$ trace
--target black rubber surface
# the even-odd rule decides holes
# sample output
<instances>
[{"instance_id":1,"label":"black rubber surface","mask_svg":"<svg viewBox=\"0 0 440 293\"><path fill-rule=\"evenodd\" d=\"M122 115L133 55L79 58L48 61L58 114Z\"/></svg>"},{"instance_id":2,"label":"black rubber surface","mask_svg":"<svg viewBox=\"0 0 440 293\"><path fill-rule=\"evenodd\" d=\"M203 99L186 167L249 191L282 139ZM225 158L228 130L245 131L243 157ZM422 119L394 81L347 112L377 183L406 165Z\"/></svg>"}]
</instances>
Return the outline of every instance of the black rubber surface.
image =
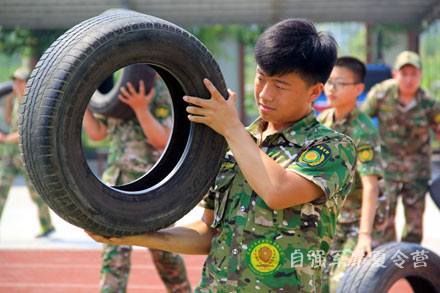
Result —
<instances>
[{"instance_id":1,"label":"black rubber surface","mask_svg":"<svg viewBox=\"0 0 440 293\"><path fill-rule=\"evenodd\" d=\"M134 12L123 12L104 14L82 22L65 33L46 51L31 74L21 107L20 131L20 145L27 171L38 192L51 208L66 221L95 233L118 236L141 234L170 225L190 211L201 199L213 182L224 156L226 144L222 137L206 126L189 122L182 97L186 94L209 98L209 93L203 85L203 78L209 78L226 98L227 89L218 65L205 47L195 37L176 25L154 17ZM93 93L112 73L121 68L138 63L147 64L160 74L172 96L174 121L171 139L161 159L151 171L136 181L123 186L109 187L96 178L89 168L82 151L81 134L83 115Z\"/></svg>"}]
</instances>

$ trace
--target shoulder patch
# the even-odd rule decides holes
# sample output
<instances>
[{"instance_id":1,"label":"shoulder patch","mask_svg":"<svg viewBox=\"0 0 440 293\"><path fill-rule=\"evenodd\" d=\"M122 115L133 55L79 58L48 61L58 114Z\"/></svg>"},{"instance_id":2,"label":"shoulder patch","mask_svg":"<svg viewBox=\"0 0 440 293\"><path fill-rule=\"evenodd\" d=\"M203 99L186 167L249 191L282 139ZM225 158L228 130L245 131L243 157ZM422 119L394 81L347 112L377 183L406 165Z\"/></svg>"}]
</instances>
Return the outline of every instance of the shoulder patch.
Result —
<instances>
[{"instance_id":1,"label":"shoulder patch","mask_svg":"<svg viewBox=\"0 0 440 293\"><path fill-rule=\"evenodd\" d=\"M156 117L160 118L164 118L168 117L170 112L169 107L165 104L159 104L155 110L155 113Z\"/></svg>"},{"instance_id":2,"label":"shoulder patch","mask_svg":"<svg viewBox=\"0 0 440 293\"><path fill-rule=\"evenodd\" d=\"M372 145L362 145L357 148L358 158L360 162L365 163L372 161L374 158L374 151Z\"/></svg>"},{"instance_id":3,"label":"shoulder patch","mask_svg":"<svg viewBox=\"0 0 440 293\"><path fill-rule=\"evenodd\" d=\"M327 161L330 156L331 152L329 147L325 144L321 144L312 147L301 154L298 160L298 165L305 167L318 167L322 165Z\"/></svg>"},{"instance_id":4,"label":"shoulder patch","mask_svg":"<svg viewBox=\"0 0 440 293\"><path fill-rule=\"evenodd\" d=\"M440 114L437 114L434 118L435 123L440 123Z\"/></svg>"}]
</instances>

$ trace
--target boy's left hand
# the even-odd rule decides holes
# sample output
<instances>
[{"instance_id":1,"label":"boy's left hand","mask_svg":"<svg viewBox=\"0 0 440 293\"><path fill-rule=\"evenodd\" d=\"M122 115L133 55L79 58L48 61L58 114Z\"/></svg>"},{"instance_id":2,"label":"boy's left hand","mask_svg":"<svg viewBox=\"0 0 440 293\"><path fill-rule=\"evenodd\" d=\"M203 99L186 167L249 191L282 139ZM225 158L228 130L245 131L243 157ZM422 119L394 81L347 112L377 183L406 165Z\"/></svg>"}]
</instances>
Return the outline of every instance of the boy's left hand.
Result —
<instances>
[{"instance_id":1,"label":"boy's left hand","mask_svg":"<svg viewBox=\"0 0 440 293\"><path fill-rule=\"evenodd\" d=\"M205 78L204 83L211 95L211 99L204 99L197 97L185 96L184 100L192 105L188 106L186 109L189 114L188 119L193 122L205 124L220 134L226 137L235 129L241 125L236 108L236 94L228 89L229 96L227 101L224 98L216 88L209 80Z\"/></svg>"},{"instance_id":2,"label":"boy's left hand","mask_svg":"<svg viewBox=\"0 0 440 293\"><path fill-rule=\"evenodd\" d=\"M86 230L83 231L90 236L94 241L105 244L120 245L131 245L131 242L133 241L130 241L133 236L123 237L107 237L97 234L95 234Z\"/></svg>"},{"instance_id":3,"label":"boy's left hand","mask_svg":"<svg viewBox=\"0 0 440 293\"><path fill-rule=\"evenodd\" d=\"M359 234L358 241L358 242L349 260L348 265L349 266L355 266L361 264L365 256L368 257L372 257L371 237L370 235L364 234Z\"/></svg>"}]
</instances>

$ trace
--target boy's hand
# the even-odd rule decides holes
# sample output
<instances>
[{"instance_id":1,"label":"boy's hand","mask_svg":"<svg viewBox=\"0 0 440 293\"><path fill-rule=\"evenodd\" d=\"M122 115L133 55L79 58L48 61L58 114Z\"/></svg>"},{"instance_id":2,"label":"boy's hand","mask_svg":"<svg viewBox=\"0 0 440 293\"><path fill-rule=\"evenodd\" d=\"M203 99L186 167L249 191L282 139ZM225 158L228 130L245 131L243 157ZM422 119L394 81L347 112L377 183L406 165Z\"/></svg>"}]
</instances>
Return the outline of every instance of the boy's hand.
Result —
<instances>
[{"instance_id":1,"label":"boy's hand","mask_svg":"<svg viewBox=\"0 0 440 293\"><path fill-rule=\"evenodd\" d=\"M193 122L205 124L220 134L226 137L235 129L240 126L243 126L240 121L236 109L236 94L228 89L229 97L227 101L224 98L216 88L209 80L205 78L204 83L211 95L211 99L204 99L196 97L187 96L183 97L185 101L193 105L188 106L186 109L189 114L188 119Z\"/></svg>"},{"instance_id":2,"label":"boy's hand","mask_svg":"<svg viewBox=\"0 0 440 293\"><path fill-rule=\"evenodd\" d=\"M84 232L90 236L94 241L101 243L116 245L132 245L132 238L137 236L121 237L122 238L114 237L105 237L101 235L95 234L94 234L91 232L84 230Z\"/></svg>"},{"instance_id":3,"label":"boy's hand","mask_svg":"<svg viewBox=\"0 0 440 293\"><path fill-rule=\"evenodd\" d=\"M119 95L118 97L120 101L128 105L135 111L145 111L148 105L154 96L154 88L151 89L147 96L145 94L145 84L141 79L139 82L139 92L137 92L131 82L128 82L126 87L121 87L122 95Z\"/></svg>"},{"instance_id":4,"label":"boy's hand","mask_svg":"<svg viewBox=\"0 0 440 293\"><path fill-rule=\"evenodd\" d=\"M4 143L4 142L6 138L6 134L5 134L2 132L0 132L0 143Z\"/></svg>"},{"instance_id":5,"label":"boy's hand","mask_svg":"<svg viewBox=\"0 0 440 293\"><path fill-rule=\"evenodd\" d=\"M371 236L367 234L359 234L358 241L356 246L352 254L348 263L348 266L355 266L361 264L365 256L370 257L372 256L371 240Z\"/></svg>"}]
</instances>

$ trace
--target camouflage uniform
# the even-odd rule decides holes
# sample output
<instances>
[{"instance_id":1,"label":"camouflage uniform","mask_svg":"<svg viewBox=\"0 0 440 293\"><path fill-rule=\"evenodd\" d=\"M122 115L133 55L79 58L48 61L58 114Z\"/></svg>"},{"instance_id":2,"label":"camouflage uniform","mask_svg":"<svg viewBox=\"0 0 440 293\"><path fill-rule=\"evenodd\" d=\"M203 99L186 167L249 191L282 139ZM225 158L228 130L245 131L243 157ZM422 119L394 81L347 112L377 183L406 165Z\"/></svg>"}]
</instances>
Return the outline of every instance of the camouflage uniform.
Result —
<instances>
[{"instance_id":1,"label":"camouflage uniform","mask_svg":"<svg viewBox=\"0 0 440 293\"><path fill-rule=\"evenodd\" d=\"M4 145L4 148L0 163L0 218L4 207L11 187L17 175L22 174L24 178L30 194L31 198L38 208L38 215L41 228L41 235L45 234L45 233L54 229L49 212L48 206L44 202L38 194L31 182L26 172L21 156L18 143L9 143ZM18 97L14 97L15 100L11 114L11 126L10 133L17 132L18 128L20 100Z\"/></svg>"},{"instance_id":2,"label":"camouflage uniform","mask_svg":"<svg viewBox=\"0 0 440 293\"><path fill-rule=\"evenodd\" d=\"M106 125L109 138L109 153L107 161L107 167L103 174L103 182L109 185L120 185L136 180L150 170L158 160L161 154L146 138L141 126L136 118L124 120L113 118L100 118L99 120ZM101 287L101 292L125 292L130 268L130 262L131 246L104 245L102 252ZM185 267L182 257L178 254L154 249L150 249L156 269L169 292L191 292L190 284L187 278ZM172 128L172 117L169 97L167 92L158 81L155 87L155 96L148 106L153 116L162 124Z\"/></svg>"},{"instance_id":3,"label":"camouflage uniform","mask_svg":"<svg viewBox=\"0 0 440 293\"><path fill-rule=\"evenodd\" d=\"M370 117L355 107L352 112L345 117L340 121L334 122L334 108L322 112L318 119L323 125L334 130L347 135L352 138L357 148L358 157L355 176L352 189L344 205L341 210L336 229L336 234L333 241L330 252L327 257L327 261L323 276L324 291L335 291L342 277L351 254L356 246L359 230L361 214L363 189L361 180L361 176L378 175L379 178L383 177L382 161L380 155L380 147L377 141L377 131L375 126ZM375 246L383 242L382 235L385 227L385 223L388 207L385 195L380 188L377 201L375 217L372 233L372 245ZM337 256L339 264L334 261ZM329 288L329 277L331 280L331 284Z\"/></svg>"},{"instance_id":4,"label":"camouflage uniform","mask_svg":"<svg viewBox=\"0 0 440 293\"><path fill-rule=\"evenodd\" d=\"M425 196L430 178L430 128L434 130L440 121L440 104L424 89L420 88L413 102L404 108L398 101L399 95L397 80L391 79L374 86L368 94L362 108L366 113L373 117L378 117L379 127L379 137L384 165L385 192L389 203L389 214L384 235L384 241L396 241L396 236L394 222L396 205L398 196L402 195L406 221L401 241L420 243L423 235L423 216L425 205Z\"/></svg>"},{"instance_id":5,"label":"camouflage uniform","mask_svg":"<svg viewBox=\"0 0 440 293\"><path fill-rule=\"evenodd\" d=\"M203 268L202 279L195 292L302 292L320 292L322 267L326 255L329 250L335 231L336 219L350 189L356 160L355 146L349 138L326 128L318 123L314 111L292 126L267 137L259 146L267 154L283 167L302 176L318 185L326 195L311 202L280 210L273 210L255 193L245 179L231 153L227 153L226 157L215 183L201 204L205 208L214 210L215 215L212 227L219 229L212 241L212 247ZM254 137L260 134L264 122L260 118L247 129Z\"/></svg>"}]
</instances>

